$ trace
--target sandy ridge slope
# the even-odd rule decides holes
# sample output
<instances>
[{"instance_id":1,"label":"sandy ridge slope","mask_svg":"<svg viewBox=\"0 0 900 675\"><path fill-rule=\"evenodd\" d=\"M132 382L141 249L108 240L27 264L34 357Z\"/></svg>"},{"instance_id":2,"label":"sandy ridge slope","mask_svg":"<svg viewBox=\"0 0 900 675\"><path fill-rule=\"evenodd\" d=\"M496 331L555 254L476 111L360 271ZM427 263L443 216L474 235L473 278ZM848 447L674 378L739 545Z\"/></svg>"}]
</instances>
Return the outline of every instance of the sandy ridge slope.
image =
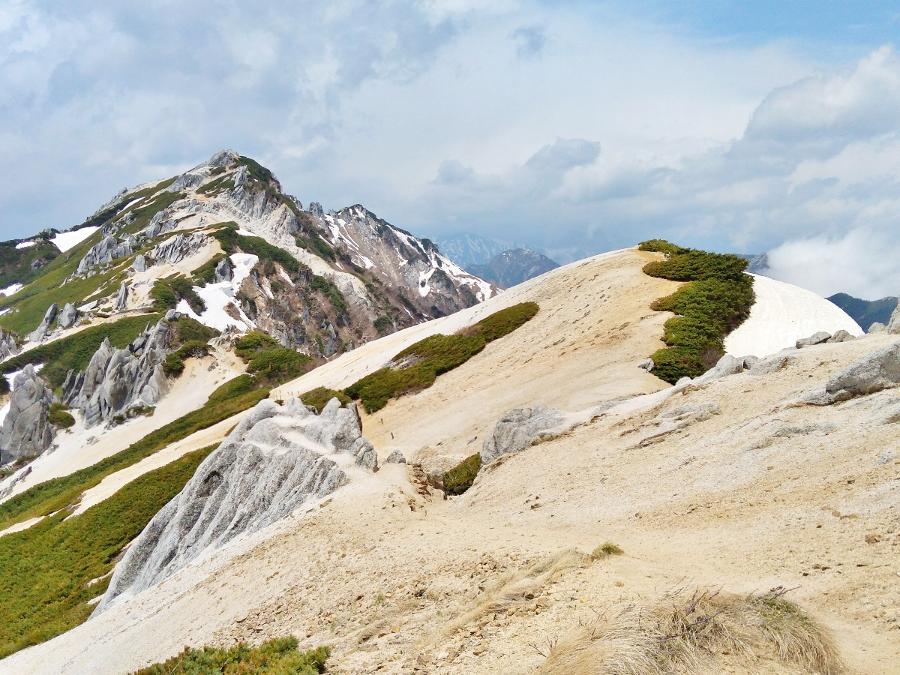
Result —
<instances>
[{"instance_id":1,"label":"sandy ridge slope","mask_svg":"<svg viewBox=\"0 0 900 675\"><path fill-rule=\"evenodd\" d=\"M897 484L900 438L890 412L900 413L900 390L890 390L824 409L785 405L862 356L892 341L889 336L870 336L853 342L819 346L791 353L783 370L731 376L639 410L627 406L489 467L465 496L447 501L415 490L405 466L391 465L316 506L183 570L159 586L57 638L0 662L0 672L123 672L173 654L185 644L262 639L291 632L306 645L332 644L336 672L530 672L541 665L547 643L591 621L613 619L624 606L657 603L674 588L699 585L750 593L781 585L833 631L854 672L896 672L900 657L898 643L900 495ZM660 390L664 385L635 366L656 347L666 315L646 310L649 303L675 286L639 273L646 255L628 250L569 266L487 304L487 311L525 299L536 299L543 309L533 320L416 396L399 399L363 423L382 456L395 447L432 461L468 454L505 408L539 401L577 411L600 401ZM388 338L384 350L363 347L285 387L275 397L320 385L340 386L379 366L396 351L436 327L425 326ZM591 565L567 550L588 551L605 539L621 544L627 555ZM692 407L713 412L665 434L664 415ZM771 661L728 665L732 672L792 672ZM505 580L511 602L491 611L491 588ZM445 318L441 331L476 319L471 315Z\"/></svg>"}]
</instances>

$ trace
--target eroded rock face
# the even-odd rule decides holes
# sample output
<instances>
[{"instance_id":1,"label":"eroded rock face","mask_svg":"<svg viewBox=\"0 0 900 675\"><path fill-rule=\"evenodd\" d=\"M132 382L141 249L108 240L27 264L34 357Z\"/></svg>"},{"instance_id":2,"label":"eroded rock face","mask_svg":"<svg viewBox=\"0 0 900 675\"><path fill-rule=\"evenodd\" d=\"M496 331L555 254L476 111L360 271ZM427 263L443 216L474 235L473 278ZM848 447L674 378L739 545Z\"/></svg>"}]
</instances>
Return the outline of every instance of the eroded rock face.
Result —
<instances>
[{"instance_id":1,"label":"eroded rock face","mask_svg":"<svg viewBox=\"0 0 900 675\"><path fill-rule=\"evenodd\" d=\"M116 259L132 255L134 244L132 237L126 237L120 241L114 236L110 234L90 249L79 263L76 274L81 275L85 274L99 266L107 264Z\"/></svg>"},{"instance_id":2,"label":"eroded rock face","mask_svg":"<svg viewBox=\"0 0 900 675\"><path fill-rule=\"evenodd\" d=\"M72 303L67 303L57 317L57 323L60 328L65 329L71 328L77 322L79 315L78 311Z\"/></svg>"},{"instance_id":3,"label":"eroded rock face","mask_svg":"<svg viewBox=\"0 0 900 675\"><path fill-rule=\"evenodd\" d=\"M291 399L283 407L270 400L261 401L202 463L180 494L160 511L137 538L115 570L108 589L95 613L101 612L120 596L128 597L165 579L209 548L218 548L240 535L254 532L288 515L307 500L324 497L349 481L348 469L355 463L368 463L360 449L372 447L362 436L357 415L333 398L318 416L296 399Z\"/></svg>"},{"instance_id":4,"label":"eroded rock face","mask_svg":"<svg viewBox=\"0 0 900 675\"><path fill-rule=\"evenodd\" d=\"M210 240L204 233L195 233L189 234L179 233L156 246L150 254L151 258L158 264L168 263L175 264L196 253Z\"/></svg>"},{"instance_id":5,"label":"eroded rock face","mask_svg":"<svg viewBox=\"0 0 900 675\"><path fill-rule=\"evenodd\" d=\"M5 359L10 356L15 355L18 351L18 345L13 335L7 333L2 329L0 329L0 360Z\"/></svg>"},{"instance_id":6,"label":"eroded rock face","mask_svg":"<svg viewBox=\"0 0 900 675\"><path fill-rule=\"evenodd\" d=\"M827 405L857 397L875 393L882 390L900 385L900 341L888 347L877 351L856 362L828 381L824 389L811 392L804 397L803 402L814 405Z\"/></svg>"},{"instance_id":7,"label":"eroded rock face","mask_svg":"<svg viewBox=\"0 0 900 675\"><path fill-rule=\"evenodd\" d=\"M825 331L819 331L808 337L797 340L795 345L797 349L803 348L804 347L816 345L824 343L830 340L832 336L831 334Z\"/></svg>"},{"instance_id":8,"label":"eroded rock face","mask_svg":"<svg viewBox=\"0 0 900 675\"><path fill-rule=\"evenodd\" d=\"M52 393L43 380L39 378L32 365L28 364L15 378L10 401L10 407L0 431L0 464L5 464L20 458L37 456L49 447L53 438L53 431L48 419L49 408L53 398Z\"/></svg>"},{"instance_id":9,"label":"eroded rock face","mask_svg":"<svg viewBox=\"0 0 900 675\"><path fill-rule=\"evenodd\" d=\"M120 287L117 293L116 298L114 302L114 309L117 311L121 311L125 309L127 305L128 293L128 286L123 282Z\"/></svg>"},{"instance_id":10,"label":"eroded rock face","mask_svg":"<svg viewBox=\"0 0 900 675\"><path fill-rule=\"evenodd\" d=\"M510 410L499 419L490 435L485 439L481 452L482 464L487 464L495 460L502 455L519 452L527 448L544 433L563 424L563 416L559 411L541 406L531 408L522 408Z\"/></svg>"},{"instance_id":11,"label":"eroded rock face","mask_svg":"<svg viewBox=\"0 0 900 675\"><path fill-rule=\"evenodd\" d=\"M890 320L886 328L887 332L893 334L900 334L900 304L896 307L893 313Z\"/></svg>"},{"instance_id":12,"label":"eroded rock face","mask_svg":"<svg viewBox=\"0 0 900 675\"><path fill-rule=\"evenodd\" d=\"M130 408L141 406L154 406L167 391L168 385L162 366L169 346L169 323L162 319L155 326L149 327L125 349L115 349L106 338L91 359L86 370L82 373L69 372L63 385L63 399L68 405L82 409L86 426L92 426L119 415L125 415Z\"/></svg>"},{"instance_id":13,"label":"eroded rock face","mask_svg":"<svg viewBox=\"0 0 900 675\"><path fill-rule=\"evenodd\" d=\"M33 332L28 335L28 341L39 342L50 332L50 327L53 321L55 320L59 310L57 305L53 303L47 309L41 323Z\"/></svg>"}]
</instances>

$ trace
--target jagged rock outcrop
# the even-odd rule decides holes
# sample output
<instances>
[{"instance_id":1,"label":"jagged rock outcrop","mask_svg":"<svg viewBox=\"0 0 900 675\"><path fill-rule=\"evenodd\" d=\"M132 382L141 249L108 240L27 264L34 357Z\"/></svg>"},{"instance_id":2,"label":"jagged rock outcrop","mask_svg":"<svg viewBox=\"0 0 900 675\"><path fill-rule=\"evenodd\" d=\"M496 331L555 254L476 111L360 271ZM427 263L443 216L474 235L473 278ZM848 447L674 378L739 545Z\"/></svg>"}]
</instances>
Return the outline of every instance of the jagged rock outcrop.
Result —
<instances>
[{"instance_id":1,"label":"jagged rock outcrop","mask_svg":"<svg viewBox=\"0 0 900 675\"><path fill-rule=\"evenodd\" d=\"M540 406L530 408L523 408L510 410L499 419L490 435L485 439L481 452L482 464L487 464L495 460L502 455L519 452L530 446L540 437L546 433L559 427L564 421L564 417L560 411Z\"/></svg>"},{"instance_id":2,"label":"jagged rock outcrop","mask_svg":"<svg viewBox=\"0 0 900 675\"><path fill-rule=\"evenodd\" d=\"M107 590L95 613L103 612L117 597L133 595L165 579L207 550L219 548L236 537L257 531L290 514L307 500L324 497L349 481L349 471L360 448L372 446L362 437L358 418L354 410L343 407L333 398L318 416L296 399L291 399L283 407L270 400L261 401L202 463L184 489L157 514L132 544L116 568Z\"/></svg>"},{"instance_id":3,"label":"jagged rock outcrop","mask_svg":"<svg viewBox=\"0 0 900 675\"><path fill-rule=\"evenodd\" d=\"M150 326L125 349L115 349L106 337L91 359L86 370L80 374L70 370L63 385L63 401L72 407L80 408L84 413L85 425L89 427L120 415L126 416L131 408L155 405L168 389L168 383L162 367L169 346L169 322L162 320L154 326Z\"/></svg>"},{"instance_id":4,"label":"jagged rock outcrop","mask_svg":"<svg viewBox=\"0 0 900 675\"><path fill-rule=\"evenodd\" d=\"M826 342L830 344L851 341L856 338L846 330L841 329L835 332Z\"/></svg>"},{"instance_id":5,"label":"jagged rock outcrop","mask_svg":"<svg viewBox=\"0 0 900 675\"><path fill-rule=\"evenodd\" d=\"M53 438L53 431L48 419L49 409L53 399L52 392L37 374L33 366L29 363L14 379L8 412L0 429L0 465L8 463L17 459L37 456L49 447Z\"/></svg>"},{"instance_id":6,"label":"jagged rock outcrop","mask_svg":"<svg viewBox=\"0 0 900 675\"><path fill-rule=\"evenodd\" d=\"M157 264L169 263L175 264L196 253L210 240L204 233L179 233L160 243L151 251L150 256Z\"/></svg>"},{"instance_id":7,"label":"jagged rock outcrop","mask_svg":"<svg viewBox=\"0 0 900 675\"><path fill-rule=\"evenodd\" d=\"M47 309L40 325L28 335L28 340L34 342L39 342L49 333L52 322L56 319L58 312L58 307L54 302Z\"/></svg>"},{"instance_id":8,"label":"jagged rock outcrop","mask_svg":"<svg viewBox=\"0 0 900 675\"><path fill-rule=\"evenodd\" d=\"M115 311L124 311L127 305L128 293L128 286L123 282L120 286L113 304Z\"/></svg>"},{"instance_id":9,"label":"jagged rock outcrop","mask_svg":"<svg viewBox=\"0 0 900 675\"><path fill-rule=\"evenodd\" d=\"M887 332L887 327L884 323L878 322L873 322L870 326L867 332L869 334L882 334Z\"/></svg>"},{"instance_id":10,"label":"jagged rock outcrop","mask_svg":"<svg viewBox=\"0 0 900 675\"><path fill-rule=\"evenodd\" d=\"M385 464L406 464L407 460L402 452L398 450L394 450L389 454L385 460Z\"/></svg>"},{"instance_id":11,"label":"jagged rock outcrop","mask_svg":"<svg viewBox=\"0 0 900 675\"><path fill-rule=\"evenodd\" d=\"M871 394L882 390L900 385L900 341L890 346L877 351L859 360L828 381L823 389L811 392L802 398L802 402L813 405L828 405L860 396Z\"/></svg>"},{"instance_id":12,"label":"jagged rock outcrop","mask_svg":"<svg viewBox=\"0 0 900 675\"><path fill-rule=\"evenodd\" d=\"M75 325L79 317L78 311L72 303L67 303L57 317L57 324L59 328L66 329L70 328Z\"/></svg>"},{"instance_id":13,"label":"jagged rock outcrop","mask_svg":"<svg viewBox=\"0 0 900 675\"><path fill-rule=\"evenodd\" d=\"M890 321L887 326L887 332L893 334L900 334L900 303L897 307L892 314Z\"/></svg>"},{"instance_id":14,"label":"jagged rock outcrop","mask_svg":"<svg viewBox=\"0 0 900 675\"><path fill-rule=\"evenodd\" d=\"M215 282L218 283L233 280L233 270L231 262L228 258L224 258L215 266L214 274Z\"/></svg>"},{"instance_id":15,"label":"jagged rock outcrop","mask_svg":"<svg viewBox=\"0 0 900 675\"><path fill-rule=\"evenodd\" d=\"M147 258L142 254L138 254L135 258L132 265L132 269L137 273L145 272L148 267Z\"/></svg>"},{"instance_id":16,"label":"jagged rock outcrop","mask_svg":"<svg viewBox=\"0 0 900 675\"><path fill-rule=\"evenodd\" d=\"M2 329L0 329L0 360L5 359L17 353L18 351L18 345L15 337L11 334L6 332Z\"/></svg>"},{"instance_id":17,"label":"jagged rock outcrop","mask_svg":"<svg viewBox=\"0 0 900 675\"><path fill-rule=\"evenodd\" d=\"M132 237L127 236L120 241L114 235L109 234L87 252L80 262L76 271L76 275L84 275L101 265L109 264L116 259L132 255L134 242Z\"/></svg>"}]
</instances>

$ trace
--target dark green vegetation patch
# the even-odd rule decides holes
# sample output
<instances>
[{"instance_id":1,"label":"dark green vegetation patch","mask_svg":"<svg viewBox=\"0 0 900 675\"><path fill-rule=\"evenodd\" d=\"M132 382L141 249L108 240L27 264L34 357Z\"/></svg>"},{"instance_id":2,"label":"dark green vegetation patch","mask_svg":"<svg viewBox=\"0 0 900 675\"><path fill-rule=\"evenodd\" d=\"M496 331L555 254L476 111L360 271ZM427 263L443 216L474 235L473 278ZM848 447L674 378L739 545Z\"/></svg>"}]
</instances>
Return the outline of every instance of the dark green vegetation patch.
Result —
<instances>
[{"instance_id":1,"label":"dark green vegetation patch","mask_svg":"<svg viewBox=\"0 0 900 675\"><path fill-rule=\"evenodd\" d=\"M212 234L220 243L224 251L229 254L240 252L257 255L262 260L268 260L278 263L289 272L296 273L301 270L301 263L284 249L271 244L261 237L241 235L237 233L238 227L236 223L230 222L224 224Z\"/></svg>"},{"instance_id":2,"label":"dark green vegetation patch","mask_svg":"<svg viewBox=\"0 0 900 675\"><path fill-rule=\"evenodd\" d=\"M189 358L200 358L208 355L209 351L207 343L199 340L192 340L183 344L176 350L167 354L163 364L163 369L166 375L170 377L177 377L182 373L185 367L184 361Z\"/></svg>"},{"instance_id":3,"label":"dark green vegetation patch","mask_svg":"<svg viewBox=\"0 0 900 675\"><path fill-rule=\"evenodd\" d=\"M226 253L219 253L192 272L192 278L194 285L201 286L215 282L215 270L221 261L227 258Z\"/></svg>"},{"instance_id":4,"label":"dark green vegetation patch","mask_svg":"<svg viewBox=\"0 0 900 675\"><path fill-rule=\"evenodd\" d=\"M724 338L748 317L754 301L753 278L744 272L748 261L737 256L683 248L661 240L652 240L639 245L640 250L662 252L667 256L664 260L647 263L642 270L648 275L686 283L672 294L654 301L651 308L657 311L670 311L678 315L665 322L663 340L669 346L652 354L654 363L653 374L673 384L683 376L696 377L713 367L724 353Z\"/></svg>"},{"instance_id":5,"label":"dark green vegetation patch","mask_svg":"<svg viewBox=\"0 0 900 675\"><path fill-rule=\"evenodd\" d=\"M0 659L25 647L43 642L85 621L93 609L87 602L103 593L108 586L110 573L122 548L138 535L157 512L180 491L193 474L199 464L216 446L211 446L192 453L130 482L113 495L80 515L66 520L67 512L61 511L23 531L0 537Z\"/></svg>"},{"instance_id":6,"label":"dark green vegetation patch","mask_svg":"<svg viewBox=\"0 0 900 675\"><path fill-rule=\"evenodd\" d=\"M258 331L252 331L235 341L234 345L236 354L247 363L247 370L260 382L272 386L279 384L299 376L310 370L313 358L289 348L284 347L269 335Z\"/></svg>"},{"instance_id":7,"label":"dark green vegetation patch","mask_svg":"<svg viewBox=\"0 0 900 675\"><path fill-rule=\"evenodd\" d=\"M304 405L308 406L314 409L318 415L321 413L327 403L333 398L337 398L342 405L346 405L352 401L344 392L334 390L324 387L319 387L301 395L300 399Z\"/></svg>"},{"instance_id":8,"label":"dark green vegetation patch","mask_svg":"<svg viewBox=\"0 0 900 675\"><path fill-rule=\"evenodd\" d=\"M367 412L372 413L384 407L391 398L429 388L438 376L461 365L484 349L488 343L508 334L532 318L538 312L538 304L527 301L496 312L463 331L453 335L437 334L424 339L412 345L395 356L390 365L370 374L348 387L345 391L351 398L360 400Z\"/></svg>"},{"instance_id":9,"label":"dark green vegetation patch","mask_svg":"<svg viewBox=\"0 0 900 675\"><path fill-rule=\"evenodd\" d=\"M0 243L0 288L5 288L15 283L26 284L41 274L44 267L59 255L58 249L46 239L38 238L33 246L21 249L16 248L17 241Z\"/></svg>"},{"instance_id":10,"label":"dark green vegetation patch","mask_svg":"<svg viewBox=\"0 0 900 675\"><path fill-rule=\"evenodd\" d=\"M194 290L191 280L186 277L178 275L174 275L156 281L150 292L150 296L153 301L153 306L156 311L163 312L169 309L175 309L180 300L184 299L195 313L200 314L206 309L204 301Z\"/></svg>"},{"instance_id":11,"label":"dark green vegetation patch","mask_svg":"<svg viewBox=\"0 0 900 675\"><path fill-rule=\"evenodd\" d=\"M460 495L469 489L473 483L481 467L481 458L479 453L475 453L464 460L459 464L448 471L444 473L442 480L445 493L452 495Z\"/></svg>"},{"instance_id":12,"label":"dark green vegetation patch","mask_svg":"<svg viewBox=\"0 0 900 675\"><path fill-rule=\"evenodd\" d=\"M59 402L51 404L48 414L48 421L53 425L59 428L69 428L75 424L75 419L68 411L65 405Z\"/></svg>"},{"instance_id":13,"label":"dark green vegetation patch","mask_svg":"<svg viewBox=\"0 0 900 675\"><path fill-rule=\"evenodd\" d=\"M206 646L199 649L186 648L180 654L165 661L137 671L134 675L248 675L252 674L289 675L314 675L326 672L326 662L330 650L326 647L300 652L296 638L286 637L267 641L255 647L240 643L228 649Z\"/></svg>"}]
</instances>

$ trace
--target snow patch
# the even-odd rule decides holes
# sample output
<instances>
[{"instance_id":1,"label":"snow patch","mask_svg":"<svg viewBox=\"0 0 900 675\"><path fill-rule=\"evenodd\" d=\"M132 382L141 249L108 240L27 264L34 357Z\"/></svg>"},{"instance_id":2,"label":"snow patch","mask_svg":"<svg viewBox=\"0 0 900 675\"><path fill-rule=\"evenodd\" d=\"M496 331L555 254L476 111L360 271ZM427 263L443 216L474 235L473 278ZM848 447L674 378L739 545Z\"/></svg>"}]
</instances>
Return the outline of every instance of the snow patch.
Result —
<instances>
[{"instance_id":1,"label":"snow patch","mask_svg":"<svg viewBox=\"0 0 900 675\"><path fill-rule=\"evenodd\" d=\"M0 293L8 297L16 293L23 288L23 284L15 283L3 289L0 289Z\"/></svg>"},{"instance_id":2,"label":"snow patch","mask_svg":"<svg viewBox=\"0 0 900 675\"><path fill-rule=\"evenodd\" d=\"M797 340L819 331L835 332L843 329L856 337L865 333L852 318L831 302L811 291L761 275L751 274L754 279L753 287L756 298L748 319L724 339L726 352L735 356L753 355L761 358L775 353L783 349L794 347Z\"/></svg>"},{"instance_id":3,"label":"snow patch","mask_svg":"<svg viewBox=\"0 0 900 675\"><path fill-rule=\"evenodd\" d=\"M74 247L89 237L100 228L96 226L88 226L77 230L59 233L50 240L61 252L65 252Z\"/></svg>"},{"instance_id":4,"label":"snow patch","mask_svg":"<svg viewBox=\"0 0 900 675\"><path fill-rule=\"evenodd\" d=\"M252 269L258 261L258 256L252 254L236 253L229 256L234 266L232 280L211 284L201 287L194 287L195 291L205 303L206 308L202 314L198 315L185 300L180 300L176 310L208 326L221 331L232 325L242 331L253 329L255 325L240 308L239 303L235 302L235 296L244 280L249 276ZM225 308L230 304L235 307L240 318L236 319L227 313Z\"/></svg>"},{"instance_id":5,"label":"snow patch","mask_svg":"<svg viewBox=\"0 0 900 675\"><path fill-rule=\"evenodd\" d=\"M19 243L14 247L18 250L25 249L35 246L36 242L32 240L28 240L30 241L24 241Z\"/></svg>"}]
</instances>

